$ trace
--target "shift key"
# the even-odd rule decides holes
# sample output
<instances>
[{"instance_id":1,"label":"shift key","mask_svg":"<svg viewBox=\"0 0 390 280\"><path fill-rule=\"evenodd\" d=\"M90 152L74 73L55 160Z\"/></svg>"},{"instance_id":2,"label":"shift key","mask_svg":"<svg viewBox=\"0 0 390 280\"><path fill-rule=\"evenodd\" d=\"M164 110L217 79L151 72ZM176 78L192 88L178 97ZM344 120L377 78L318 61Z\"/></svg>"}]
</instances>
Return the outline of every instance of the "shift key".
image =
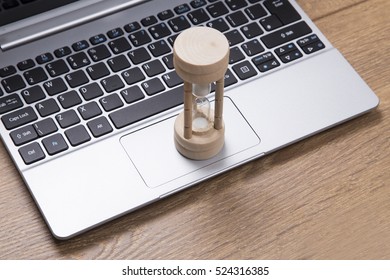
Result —
<instances>
[{"instance_id":1,"label":"shift key","mask_svg":"<svg viewBox=\"0 0 390 280\"><path fill-rule=\"evenodd\" d=\"M15 128L33 121L37 119L37 116L32 107L26 107L5 115L1 117L1 119L5 127L9 130Z\"/></svg>"}]
</instances>

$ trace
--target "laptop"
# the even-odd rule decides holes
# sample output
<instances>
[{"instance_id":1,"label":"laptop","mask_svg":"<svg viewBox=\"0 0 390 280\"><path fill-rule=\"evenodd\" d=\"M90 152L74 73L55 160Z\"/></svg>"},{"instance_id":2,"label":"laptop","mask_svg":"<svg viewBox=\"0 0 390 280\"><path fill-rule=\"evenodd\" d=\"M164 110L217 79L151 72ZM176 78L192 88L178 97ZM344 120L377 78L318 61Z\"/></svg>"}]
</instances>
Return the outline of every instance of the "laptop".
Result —
<instances>
[{"instance_id":1,"label":"laptop","mask_svg":"<svg viewBox=\"0 0 390 280\"><path fill-rule=\"evenodd\" d=\"M207 179L370 111L379 104L378 98L336 48L335 49L294 0L148 0L114 0L110 1L88 0L47 1L43 0L2 0L0 4L0 119L0 132L2 140L54 237L60 239L68 239L118 217L187 188ZM208 160L190 160L178 153L174 144L174 121L183 109L183 82L174 70L172 50L175 39L184 30L197 25L209 26L225 34L230 46L229 66L224 77L225 84L224 101L225 144L218 154ZM208 98L213 102L215 84Z\"/></svg>"}]
</instances>

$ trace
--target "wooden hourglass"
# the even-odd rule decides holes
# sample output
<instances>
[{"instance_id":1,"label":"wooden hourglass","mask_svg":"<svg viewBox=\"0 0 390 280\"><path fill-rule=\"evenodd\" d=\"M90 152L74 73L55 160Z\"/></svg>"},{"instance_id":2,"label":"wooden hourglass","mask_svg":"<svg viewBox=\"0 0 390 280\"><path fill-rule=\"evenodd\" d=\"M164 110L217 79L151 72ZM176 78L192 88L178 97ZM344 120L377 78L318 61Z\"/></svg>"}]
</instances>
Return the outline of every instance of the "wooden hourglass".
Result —
<instances>
[{"instance_id":1,"label":"wooden hourglass","mask_svg":"<svg viewBox=\"0 0 390 280\"><path fill-rule=\"evenodd\" d=\"M227 69L229 57L229 44L225 36L217 30L207 27L193 27L182 32L176 39L174 45L174 55L173 60L175 69L177 73L184 81L184 111L177 117L174 127L174 138L176 149L183 155L188 158L198 160L203 160L208 159L216 155L222 148L224 144L224 136L225 128L223 118L224 75ZM210 103L207 97L210 92L211 82L216 82L214 109L210 108Z\"/></svg>"}]
</instances>

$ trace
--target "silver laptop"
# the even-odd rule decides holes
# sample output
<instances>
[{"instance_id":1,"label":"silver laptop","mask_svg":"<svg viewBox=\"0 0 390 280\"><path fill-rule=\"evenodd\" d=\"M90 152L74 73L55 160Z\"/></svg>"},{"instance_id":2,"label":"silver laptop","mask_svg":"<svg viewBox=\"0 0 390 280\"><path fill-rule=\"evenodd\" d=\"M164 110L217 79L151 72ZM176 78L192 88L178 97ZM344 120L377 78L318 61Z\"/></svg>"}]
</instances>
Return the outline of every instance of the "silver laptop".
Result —
<instances>
[{"instance_id":1,"label":"silver laptop","mask_svg":"<svg viewBox=\"0 0 390 280\"><path fill-rule=\"evenodd\" d=\"M378 105L378 98L308 17L294 0L195 0L109 1L87 0L75 1L15 0L0 2L0 44L0 131L2 140L25 182L53 235L59 239L68 239L106 222L219 174L367 112ZM179 32L196 25L210 26L224 33L230 44L230 62L225 77L224 120L226 128L224 149L211 159L200 161L186 159L174 149L173 126L176 117L183 109L183 86L173 67L172 46Z\"/></svg>"}]
</instances>

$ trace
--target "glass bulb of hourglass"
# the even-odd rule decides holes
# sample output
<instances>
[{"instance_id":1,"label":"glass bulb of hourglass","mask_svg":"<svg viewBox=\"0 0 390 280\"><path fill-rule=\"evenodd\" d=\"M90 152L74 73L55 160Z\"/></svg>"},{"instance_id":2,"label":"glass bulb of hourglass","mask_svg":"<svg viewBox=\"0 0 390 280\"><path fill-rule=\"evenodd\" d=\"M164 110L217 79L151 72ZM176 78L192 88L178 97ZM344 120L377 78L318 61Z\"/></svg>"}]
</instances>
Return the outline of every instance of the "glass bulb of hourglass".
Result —
<instances>
[{"instance_id":1,"label":"glass bulb of hourglass","mask_svg":"<svg viewBox=\"0 0 390 280\"><path fill-rule=\"evenodd\" d=\"M207 130L209 126L210 120L210 102L206 96L210 93L211 85L209 84L202 85L200 84L193 84L193 93L194 97L193 102L193 114L192 118L193 122L192 123L193 129L198 131Z\"/></svg>"}]
</instances>

